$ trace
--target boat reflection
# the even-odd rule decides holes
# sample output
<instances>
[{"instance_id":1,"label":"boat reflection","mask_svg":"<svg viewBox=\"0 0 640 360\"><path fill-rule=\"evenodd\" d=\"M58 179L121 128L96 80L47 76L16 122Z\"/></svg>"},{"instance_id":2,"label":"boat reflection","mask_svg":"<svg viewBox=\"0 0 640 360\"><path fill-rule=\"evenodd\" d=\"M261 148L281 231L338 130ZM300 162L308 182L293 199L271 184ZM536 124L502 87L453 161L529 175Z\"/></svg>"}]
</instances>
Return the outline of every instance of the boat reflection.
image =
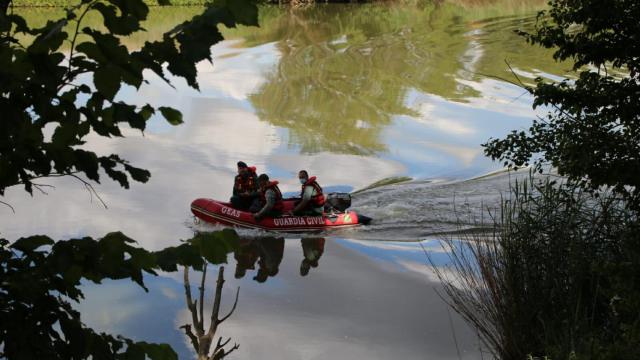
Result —
<instances>
[{"instance_id":1,"label":"boat reflection","mask_svg":"<svg viewBox=\"0 0 640 360\"><path fill-rule=\"evenodd\" d=\"M279 272L279 268L283 258L285 243L285 237L244 237L240 239L238 247L234 253L234 259L236 260L235 279L241 279L245 277L248 270L256 270L252 279L260 283L264 283L271 277L275 277ZM300 241L302 249L302 258L300 266L300 276L307 276L311 269L318 267L320 258L324 252L325 238L302 238Z\"/></svg>"}]
</instances>

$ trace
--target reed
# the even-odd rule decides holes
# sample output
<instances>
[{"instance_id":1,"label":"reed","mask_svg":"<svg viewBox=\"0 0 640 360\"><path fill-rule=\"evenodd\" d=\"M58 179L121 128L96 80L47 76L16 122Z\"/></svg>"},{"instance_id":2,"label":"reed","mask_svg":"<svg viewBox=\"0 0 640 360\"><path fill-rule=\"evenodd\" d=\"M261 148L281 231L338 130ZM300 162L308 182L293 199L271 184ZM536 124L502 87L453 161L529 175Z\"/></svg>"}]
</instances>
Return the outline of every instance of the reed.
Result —
<instances>
[{"instance_id":1,"label":"reed","mask_svg":"<svg viewBox=\"0 0 640 360\"><path fill-rule=\"evenodd\" d=\"M450 268L433 267L444 284L445 299L478 333L485 348L497 358L503 360L536 358L567 359L636 359L640 342L640 317L637 310L640 303L640 258L637 214L625 209L624 203L607 193L591 194L569 184L531 178L526 181L514 183L508 196L503 197L501 208L489 213L489 221L480 221L479 227L488 225L488 231L466 235L462 246L450 238L443 242L452 259Z\"/></svg>"}]
</instances>

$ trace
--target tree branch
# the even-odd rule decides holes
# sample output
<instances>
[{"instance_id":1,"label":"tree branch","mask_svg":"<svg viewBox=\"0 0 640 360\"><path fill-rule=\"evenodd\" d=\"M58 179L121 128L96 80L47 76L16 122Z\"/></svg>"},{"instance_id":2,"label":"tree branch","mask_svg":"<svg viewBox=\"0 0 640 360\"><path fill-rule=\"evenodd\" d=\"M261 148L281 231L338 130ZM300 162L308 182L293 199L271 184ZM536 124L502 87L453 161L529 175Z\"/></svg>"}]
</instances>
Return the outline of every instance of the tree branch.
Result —
<instances>
[{"instance_id":1,"label":"tree branch","mask_svg":"<svg viewBox=\"0 0 640 360\"><path fill-rule=\"evenodd\" d=\"M236 343L234 343L234 345L229 351L225 353L225 356L229 355L229 354L238 349L239 349L240 345Z\"/></svg>"},{"instance_id":2,"label":"tree branch","mask_svg":"<svg viewBox=\"0 0 640 360\"><path fill-rule=\"evenodd\" d=\"M200 321L198 325L197 325L203 332L204 326L204 314L203 309L204 305L205 283L207 267L207 265L205 262L204 266L199 290L200 292Z\"/></svg>"},{"instance_id":3,"label":"tree branch","mask_svg":"<svg viewBox=\"0 0 640 360\"><path fill-rule=\"evenodd\" d=\"M77 22L73 38L71 43L68 61L68 66L67 71L63 80L58 88L58 92L63 86L69 80L72 68L72 60L74 55L75 49L75 44L77 40L78 35L80 31L80 26L82 21L86 15L93 6L95 1L88 3L86 8L81 15L77 20ZM83 4L81 3L74 7L67 10L68 11L74 11L79 8Z\"/></svg>"},{"instance_id":4,"label":"tree branch","mask_svg":"<svg viewBox=\"0 0 640 360\"><path fill-rule=\"evenodd\" d=\"M55 189L55 186L46 184L40 184L32 183L32 186L39 191L44 195L48 195L48 193L41 188L47 187Z\"/></svg>"},{"instance_id":5,"label":"tree branch","mask_svg":"<svg viewBox=\"0 0 640 360\"><path fill-rule=\"evenodd\" d=\"M202 329L198 328L198 324L199 324L197 311L196 306L193 302L191 293L191 289L189 281L189 267L185 265L184 270L184 283L187 306L191 313L194 326L196 326L196 332L199 337L203 335Z\"/></svg>"},{"instance_id":6,"label":"tree branch","mask_svg":"<svg viewBox=\"0 0 640 360\"><path fill-rule=\"evenodd\" d=\"M68 176L70 176L76 179L82 183L91 196L91 202L93 202L93 196L95 195L96 197L104 207L105 209L109 209L108 208L106 204L95 189L92 184L76 175L72 174L68 174Z\"/></svg>"},{"instance_id":7,"label":"tree branch","mask_svg":"<svg viewBox=\"0 0 640 360\"><path fill-rule=\"evenodd\" d=\"M105 202L98 193L90 182L87 181L78 176L79 170L74 172L64 173L53 173L45 175L29 177L27 180L18 182L10 186L25 184L26 181L29 182L37 188L37 186L43 186L54 187L54 186L43 184L34 184L32 181L36 179L46 178L63 177L68 176L74 178L82 183L86 189L90 194L92 203L93 199L94 195L107 210L108 208ZM41 191L43 189L37 189Z\"/></svg>"},{"instance_id":8,"label":"tree branch","mask_svg":"<svg viewBox=\"0 0 640 360\"><path fill-rule=\"evenodd\" d=\"M221 336L218 340L218 343L216 347L216 350L227 345L230 342L231 338L228 338L226 341L222 342L222 338Z\"/></svg>"},{"instance_id":9,"label":"tree branch","mask_svg":"<svg viewBox=\"0 0 640 360\"><path fill-rule=\"evenodd\" d=\"M8 203L3 201L0 201L0 204L4 205L10 208L14 214L16 213L14 207Z\"/></svg>"},{"instance_id":10,"label":"tree branch","mask_svg":"<svg viewBox=\"0 0 640 360\"><path fill-rule=\"evenodd\" d=\"M513 81L507 79L496 75L492 75L478 72L470 71L469 72L475 75L481 76L498 80L511 84L515 86L523 88L528 91L530 92L529 88Z\"/></svg>"},{"instance_id":11,"label":"tree branch","mask_svg":"<svg viewBox=\"0 0 640 360\"><path fill-rule=\"evenodd\" d=\"M511 72L517 80L521 87L525 88L525 89L527 88L525 84L522 82L520 78L509 63L505 58L504 60L505 64L507 65Z\"/></svg>"},{"instance_id":12,"label":"tree branch","mask_svg":"<svg viewBox=\"0 0 640 360\"><path fill-rule=\"evenodd\" d=\"M199 344L198 339L193 333L191 327L191 325L187 324L184 325L180 327L180 328L184 329L185 333L189 338L195 351L198 352L199 348Z\"/></svg>"},{"instance_id":13,"label":"tree branch","mask_svg":"<svg viewBox=\"0 0 640 360\"><path fill-rule=\"evenodd\" d=\"M236 308L239 296L239 292L240 288L238 286L237 290L235 300L232 308L230 312L225 316L221 319L218 321L221 323L224 321L232 315Z\"/></svg>"},{"instance_id":14,"label":"tree branch","mask_svg":"<svg viewBox=\"0 0 640 360\"><path fill-rule=\"evenodd\" d=\"M230 354L234 351L238 349L239 349L239 344L235 343L233 347L228 351L227 351L223 348L218 349L213 353L211 357L208 358L211 360L218 360L222 359Z\"/></svg>"},{"instance_id":15,"label":"tree branch","mask_svg":"<svg viewBox=\"0 0 640 360\"><path fill-rule=\"evenodd\" d=\"M220 322L218 317L220 308L222 290L224 282L223 273L224 275L224 268L225 267L221 266L218 273L218 278L216 284L216 288L213 309L211 315L211 321L209 329L207 335L211 335L215 334L218 326Z\"/></svg>"}]
</instances>

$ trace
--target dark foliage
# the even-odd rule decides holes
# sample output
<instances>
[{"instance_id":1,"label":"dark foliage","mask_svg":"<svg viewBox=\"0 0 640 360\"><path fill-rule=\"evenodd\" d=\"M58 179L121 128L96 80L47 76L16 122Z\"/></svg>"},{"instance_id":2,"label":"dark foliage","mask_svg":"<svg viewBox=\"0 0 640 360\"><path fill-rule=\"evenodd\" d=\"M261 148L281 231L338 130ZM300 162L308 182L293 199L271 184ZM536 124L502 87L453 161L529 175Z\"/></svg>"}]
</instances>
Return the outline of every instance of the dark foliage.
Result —
<instances>
[{"instance_id":1,"label":"dark foliage","mask_svg":"<svg viewBox=\"0 0 640 360\"><path fill-rule=\"evenodd\" d=\"M115 97L123 84L139 88L144 82L143 71L152 71L170 84L170 76L182 77L192 87L198 90L196 64L203 60L211 61L210 47L223 39L217 26L257 25L257 9L252 0L215 1L205 8L203 13L169 31L159 41L147 42L139 49L127 49L120 40L142 29L141 24L150 10L142 0L77 0L62 19L51 20L41 28L31 28L20 15L13 14L12 0L0 0L0 161L0 196L10 186L22 184L30 194L35 186L33 179L50 176L83 175L91 181L99 182L101 171L127 189L130 179L146 183L150 175L148 171L133 166L116 154L97 154L82 147L88 134L93 133L106 137L122 136L121 127L126 126L143 131L152 114L159 113L171 124L178 125L183 121L180 112L169 107L135 106ZM99 283L105 279L130 279L144 288L144 273L156 275L156 271L176 271L179 264L202 270L207 262L218 264L226 261L226 256L234 247L238 237L231 230L217 233L200 234L178 246L154 252L133 246L133 241L121 233L111 233L98 241L86 238L55 242L47 236L33 236L20 239L13 243L0 238L0 359L176 359L176 353L166 344L152 344L96 332L83 324L72 304L84 297L79 285L82 280ZM104 26L99 29L83 26L82 21L91 11L100 15ZM169 0L157 0L158 5L169 5Z\"/></svg>"},{"instance_id":2,"label":"dark foliage","mask_svg":"<svg viewBox=\"0 0 640 360\"><path fill-rule=\"evenodd\" d=\"M514 131L504 139L491 139L485 145L485 153L494 159L499 159L512 166L528 165L532 161L540 170L542 163L550 163L562 174L588 188L594 189L604 185L612 187L616 193L625 196L632 207L640 209L640 21L640 2L633 0L555 0L550 2L550 10L540 13L535 33L521 33L530 43L556 49L554 56L556 60L573 60L578 78L550 84L538 78L536 87L529 89L535 98L534 107L547 106L551 109L547 117L536 120L528 131Z\"/></svg>"},{"instance_id":3,"label":"dark foliage","mask_svg":"<svg viewBox=\"0 0 640 360\"><path fill-rule=\"evenodd\" d=\"M223 39L217 26L257 25L257 8L252 0L217 0L207 7L202 14L164 34L162 40L145 43L141 49L130 50L121 43L121 38L143 30L141 23L148 16L149 8L142 0L77 0L77 5L68 9L64 18L49 21L43 28L31 28L22 17L13 13L12 0L0 0L0 126L0 196L8 186L23 184L26 191L32 192L34 178L82 173L89 179L96 182L100 181L100 169L123 187L128 188L130 179L145 183L151 175L148 171L133 166L116 154L97 154L82 147L88 134L92 132L105 137L122 136L121 127L124 123L143 132L147 122L158 111L170 124L177 125L183 121L179 111L166 107L155 108L149 104L137 106L115 97L123 84L139 88L144 82L143 71L151 71L170 84L170 74L185 79L189 86L198 89L196 65L201 60L211 61L210 47ZM104 29L83 27L82 21L90 12L99 13L103 19ZM93 78L93 85L79 80L80 76ZM53 129L52 137L45 136L45 127ZM158 5L168 5L170 0L157 0Z\"/></svg>"},{"instance_id":4,"label":"dark foliage","mask_svg":"<svg viewBox=\"0 0 640 360\"><path fill-rule=\"evenodd\" d=\"M237 245L238 237L232 230L214 233L200 234L178 246L152 252L134 246L134 241L119 232L108 234L98 241L90 238L75 239L55 242L47 236L34 236L22 238L11 244L6 240L0 238L0 358L17 359L141 359L147 357L154 360L177 359L176 355L169 345L138 342L122 337L96 332L83 324L77 311L73 309L72 303L84 298L80 286L82 280L98 283L105 279L130 279L145 289L143 273L156 275L156 271L177 271L178 265L189 266L202 271L207 262L215 264L226 262L226 257Z\"/></svg>"}]
</instances>

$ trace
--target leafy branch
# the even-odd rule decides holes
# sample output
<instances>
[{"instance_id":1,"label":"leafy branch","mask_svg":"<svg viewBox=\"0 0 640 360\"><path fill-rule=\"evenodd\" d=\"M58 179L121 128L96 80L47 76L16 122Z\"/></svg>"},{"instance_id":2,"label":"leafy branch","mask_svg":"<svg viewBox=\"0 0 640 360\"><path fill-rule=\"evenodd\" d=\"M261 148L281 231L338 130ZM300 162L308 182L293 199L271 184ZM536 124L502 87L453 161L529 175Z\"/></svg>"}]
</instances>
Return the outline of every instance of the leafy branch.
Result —
<instances>
[{"instance_id":1,"label":"leafy branch","mask_svg":"<svg viewBox=\"0 0 640 360\"><path fill-rule=\"evenodd\" d=\"M123 137L121 127L126 126L144 132L148 122L155 114L162 115L171 125L180 125L183 121L180 111L167 107L155 107L149 104L140 107L116 98L123 83L138 89L144 82L144 71L150 70L171 85L170 75L183 78L191 88L198 89L196 64L203 60L212 61L210 47L223 39L218 26L257 25L257 8L254 0L214 1L204 8L203 12L164 34L160 40L146 43L139 49L130 50L122 44L122 38L144 30L140 25L148 17L149 9L143 0L84 0L66 10L64 17L50 21L40 28L31 27L24 18L8 10L12 1L2 0L0 4L0 110L4 117L0 129L0 196L9 187L21 184L31 194L34 188L32 180L57 174L83 173L89 182L100 183L101 171L125 188L129 188L129 181L147 182L151 175L148 171L133 166L116 154L102 155L80 148L90 133L105 137ZM102 17L104 27L98 28L83 27L83 20L92 13ZM53 137L45 136L44 127L53 125ZM90 75L92 82L83 81L78 77L83 74ZM158 5L168 5L168 0L157 0ZM92 196L97 194L88 187Z\"/></svg>"},{"instance_id":2,"label":"leafy branch","mask_svg":"<svg viewBox=\"0 0 640 360\"><path fill-rule=\"evenodd\" d=\"M505 166L520 166L532 163L539 171L544 163L549 163L572 182L592 191L607 188L624 197L630 209L640 210L640 178L636 169L640 169L640 102L638 96L640 92L640 49L637 45L637 35L640 31L640 3L634 0L558 0L550 3L550 8L539 13L534 32L517 31L530 43L553 49L555 60L572 60L578 78L548 83L539 78L530 90L534 98L534 108L543 106L549 109L544 120L535 119L527 131L514 131L501 139L490 139L483 145L487 156L504 162Z\"/></svg>"}]
</instances>

